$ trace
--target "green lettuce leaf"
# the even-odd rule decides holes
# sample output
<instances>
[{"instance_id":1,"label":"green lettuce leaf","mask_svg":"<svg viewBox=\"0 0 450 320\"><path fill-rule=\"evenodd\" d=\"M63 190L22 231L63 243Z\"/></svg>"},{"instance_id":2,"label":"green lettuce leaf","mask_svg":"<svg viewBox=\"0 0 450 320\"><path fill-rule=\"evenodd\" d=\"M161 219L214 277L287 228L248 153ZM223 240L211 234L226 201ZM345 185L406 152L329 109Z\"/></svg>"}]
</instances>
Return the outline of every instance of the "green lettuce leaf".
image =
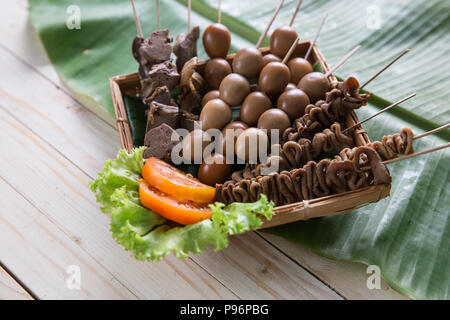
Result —
<instances>
[{"instance_id":1,"label":"green lettuce leaf","mask_svg":"<svg viewBox=\"0 0 450 320\"><path fill-rule=\"evenodd\" d=\"M273 211L273 203L268 201L265 195L263 195L259 201L252 203L233 203L225 207L224 203L216 203L211 206L213 217L213 222L223 227L225 232L231 235L236 234L240 234L253 229L257 229L262 226L262 221L258 216L263 216L268 220L272 219Z\"/></svg>"},{"instance_id":2,"label":"green lettuce leaf","mask_svg":"<svg viewBox=\"0 0 450 320\"><path fill-rule=\"evenodd\" d=\"M132 252L136 260L143 260L158 261L172 252L178 258L187 258L189 253L199 254L211 247L217 251L228 246L228 236L259 228L263 223L261 217L271 220L273 213L273 202L269 202L264 195L256 203L236 203L226 206L222 203L211 204L213 219L186 226L181 226L167 220L158 214L144 207L140 203L138 190L139 186L138 182L144 162L142 156L145 147L135 149L129 154L124 150L120 150L116 159L106 161L103 171L98 174L98 178L90 183L91 190L96 193L97 201L102 205L101 210L106 213L111 213L111 230L113 238L127 250Z\"/></svg>"},{"instance_id":3,"label":"green lettuce leaf","mask_svg":"<svg viewBox=\"0 0 450 320\"><path fill-rule=\"evenodd\" d=\"M97 179L89 183L91 190L96 192L96 198L98 203L102 204L101 210L106 213L110 213L116 204L112 201L111 197L115 190L123 186L127 186L129 190L133 190L137 191L139 187L138 181L144 164L142 155L146 147L139 148L130 154L125 151L127 150L120 150L116 159L106 161L102 172L99 173Z\"/></svg>"}]
</instances>

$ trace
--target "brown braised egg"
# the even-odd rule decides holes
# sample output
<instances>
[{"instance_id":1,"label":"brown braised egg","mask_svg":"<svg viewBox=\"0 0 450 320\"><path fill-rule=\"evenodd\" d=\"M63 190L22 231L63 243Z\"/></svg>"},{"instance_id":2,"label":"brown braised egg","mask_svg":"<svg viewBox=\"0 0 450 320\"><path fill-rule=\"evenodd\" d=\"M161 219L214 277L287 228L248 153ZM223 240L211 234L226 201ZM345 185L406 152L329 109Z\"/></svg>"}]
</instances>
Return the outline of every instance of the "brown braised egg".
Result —
<instances>
[{"instance_id":1,"label":"brown braised egg","mask_svg":"<svg viewBox=\"0 0 450 320\"><path fill-rule=\"evenodd\" d=\"M285 111L275 108L274 109L270 109L263 113L260 117L258 121L258 129L263 129L267 130L267 134L270 136L272 134L272 130L276 129L279 133L280 138L282 134L287 128L291 126L291 121Z\"/></svg>"},{"instance_id":2,"label":"brown braised egg","mask_svg":"<svg viewBox=\"0 0 450 320\"><path fill-rule=\"evenodd\" d=\"M232 154L234 154L235 146L237 138L240 134L248 128L247 124L241 121L233 121L226 126L222 131L222 135L219 140L218 147L223 149L217 151L220 153L220 151L223 155L227 155L227 147Z\"/></svg>"},{"instance_id":3,"label":"brown braised egg","mask_svg":"<svg viewBox=\"0 0 450 320\"><path fill-rule=\"evenodd\" d=\"M233 60L233 72L240 74L244 76L248 79L252 79L256 78L259 74L263 66L263 57L261 53L258 49L254 48L245 48L238 51L235 56Z\"/></svg>"},{"instance_id":4,"label":"brown braised egg","mask_svg":"<svg viewBox=\"0 0 450 320\"><path fill-rule=\"evenodd\" d=\"M232 117L232 110L223 100L219 99L213 99L208 102L203 108L200 114L199 120L201 121L202 129L206 131L206 130L211 129L217 129L221 130L225 125L231 121Z\"/></svg>"},{"instance_id":5,"label":"brown braised egg","mask_svg":"<svg viewBox=\"0 0 450 320\"><path fill-rule=\"evenodd\" d=\"M283 92L289 82L291 77L289 68L284 64L280 62L271 62L264 67L261 72L258 83L261 91L270 95L275 95L279 94Z\"/></svg>"},{"instance_id":6,"label":"brown braised egg","mask_svg":"<svg viewBox=\"0 0 450 320\"><path fill-rule=\"evenodd\" d=\"M198 171L198 178L201 182L211 186L215 187L216 184L225 182L229 177L231 173L231 165L226 163L226 158L222 155L218 153L214 153L207 157L201 165Z\"/></svg>"},{"instance_id":7,"label":"brown braised egg","mask_svg":"<svg viewBox=\"0 0 450 320\"><path fill-rule=\"evenodd\" d=\"M277 103L277 107L285 112L289 117L291 121L293 121L304 115L305 107L311 103L308 96L305 92L297 88L295 88L284 92L278 99Z\"/></svg>"},{"instance_id":8,"label":"brown braised egg","mask_svg":"<svg viewBox=\"0 0 450 320\"><path fill-rule=\"evenodd\" d=\"M232 72L231 66L225 59L221 58L214 58L207 63L205 67L204 73L204 77L208 84L210 89L214 90L219 89L220 84L224 78Z\"/></svg>"},{"instance_id":9,"label":"brown braised egg","mask_svg":"<svg viewBox=\"0 0 450 320\"><path fill-rule=\"evenodd\" d=\"M318 72L313 72L304 76L300 81L298 85L298 88L304 91L308 95L310 102L314 104L316 102L320 100L324 100L326 96L326 92L330 91L330 83L324 73Z\"/></svg>"},{"instance_id":10,"label":"brown braised egg","mask_svg":"<svg viewBox=\"0 0 450 320\"><path fill-rule=\"evenodd\" d=\"M220 98L231 106L236 106L240 105L245 98L250 92L250 86L246 78L236 73L231 73L223 79L219 89L220 93Z\"/></svg>"},{"instance_id":11,"label":"brown braised egg","mask_svg":"<svg viewBox=\"0 0 450 320\"><path fill-rule=\"evenodd\" d=\"M267 65L268 63L273 62L281 62L282 60L278 57L273 54L265 54L267 55L263 56L263 67Z\"/></svg>"},{"instance_id":12,"label":"brown braised egg","mask_svg":"<svg viewBox=\"0 0 450 320\"><path fill-rule=\"evenodd\" d=\"M291 78L290 82L298 84L302 77L309 73L313 72L313 69L310 63L306 60L302 58L298 57L290 60L287 64L290 70L291 74Z\"/></svg>"},{"instance_id":13,"label":"brown braised egg","mask_svg":"<svg viewBox=\"0 0 450 320\"><path fill-rule=\"evenodd\" d=\"M298 36L297 32L291 27L287 26L283 26L276 29L272 34L270 38L270 49L271 53L281 58L285 57L290 48Z\"/></svg>"},{"instance_id":14,"label":"brown braised egg","mask_svg":"<svg viewBox=\"0 0 450 320\"><path fill-rule=\"evenodd\" d=\"M286 87L284 91L288 91L293 89L297 89L297 85L293 83L289 83Z\"/></svg>"},{"instance_id":15,"label":"brown braised egg","mask_svg":"<svg viewBox=\"0 0 450 320\"><path fill-rule=\"evenodd\" d=\"M258 163L259 155L260 151L267 151L269 144L268 138L266 133L262 130L257 128L252 127L247 129L238 137L236 142L235 149L237 157L243 160L248 161L253 164Z\"/></svg>"},{"instance_id":16,"label":"brown braised egg","mask_svg":"<svg viewBox=\"0 0 450 320\"><path fill-rule=\"evenodd\" d=\"M210 101L214 99L216 99L220 98L220 91L218 90L214 90L210 91L203 96L201 104L202 106L202 108Z\"/></svg>"},{"instance_id":17,"label":"brown braised egg","mask_svg":"<svg viewBox=\"0 0 450 320\"><path fill-rule=\"evenodd\" d=\"M258 120L262 113L271 108L272 108L272 103L268 96L261 92L257 91L249 94L246 98L242 104L240 111L240 120L244 122L250 126L254 126L257 124Z\"/></svg>"},{"instance_id":18,"label":"brown braised egg","mask_svg":"<svg viewBox=\"0 0 450 320\"><path fill-rule=\"evenodd\" d=\"M220 23L216 23L207 27L204 32L203 37L203 41L204 47L208 55L211 59L216 58L225 58L227 55L230 48L231 42L231 37L230 32L227 27Z\"/></svg>"},{"instance_id":19,"label":"brown braised egg","mask_svg":"<svg viewBox=\"0 0 450 320\"><path fill-rule=\"evenodd\" d=\"M203 157L203 152L206 147L211 143L211 137L204 131L199 129L195 129L188 134L182 141L182 146L183 158L185 162L190 163L194 163L198 164L202 163Z\"/></svg>"}]
</instances>

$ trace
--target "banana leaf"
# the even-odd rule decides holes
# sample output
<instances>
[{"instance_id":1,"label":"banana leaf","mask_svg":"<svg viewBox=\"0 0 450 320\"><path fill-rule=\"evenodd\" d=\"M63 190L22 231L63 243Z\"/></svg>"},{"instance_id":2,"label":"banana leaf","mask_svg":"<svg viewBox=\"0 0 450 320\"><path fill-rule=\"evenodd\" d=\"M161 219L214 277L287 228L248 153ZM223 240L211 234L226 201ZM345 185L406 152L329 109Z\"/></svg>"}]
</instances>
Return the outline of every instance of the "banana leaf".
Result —
<instances>
[{"instance_id":1,"label":"banana leaf","mask_svg":"<svg viewBox=\"0 0 450 320\"><path fill-rule=\"evenodd\" d=\"M366 123L365 128L372 140L378 140L385 134L397 132L404 126L409 126L417 132L423 132L449 122L450 116L448 85L450 85L450 3L444 0L390 1L386 0L370 1L305 0L294 24L302 39L312 39L324 13L330 14L317 44L332 65L357 44L364 46L352 59L336 72L342 78L353 75L364 81L405 48L410 48L411 52L368 86L375 95L369 106L357 111L360 119L413 92L417 92L418 97ZM388 165L394 180L390 198L346 214L290 224L268 230L293 241L307 245L320 254L337 259L353 260L380 267L384 279L399 291L413 298L450 299L450 264L448 252L450 245L450 221L449 152L442 151ZM108 77L137 71L137 64L131 56L131 40L137 34L129 0L29 0L31 21L37 30L52 62L63 80L75 94L87 97L113 115L113 110L108 83ZM255 44L277 4L278 0L244 1L229 0L222 1L223 21L232 32L232 51ZM172 37L186 30L186 0L161 0L161 19L163 28L170 28ZM203 30L217 18L216 0L193 0L192 22ZM154 0L135 0L146 36L156 28ZM437 136L424 138L414 144L418 151L442 144L449 140L450 135L444 132ZM78 5L81 11L81 29L68 29L66 25L68 5ZM282 25L289 21L297 0L287 1L273 27ZM204 51L199 44L199 58L207 58Z\"/></svg>"}]
</instances>

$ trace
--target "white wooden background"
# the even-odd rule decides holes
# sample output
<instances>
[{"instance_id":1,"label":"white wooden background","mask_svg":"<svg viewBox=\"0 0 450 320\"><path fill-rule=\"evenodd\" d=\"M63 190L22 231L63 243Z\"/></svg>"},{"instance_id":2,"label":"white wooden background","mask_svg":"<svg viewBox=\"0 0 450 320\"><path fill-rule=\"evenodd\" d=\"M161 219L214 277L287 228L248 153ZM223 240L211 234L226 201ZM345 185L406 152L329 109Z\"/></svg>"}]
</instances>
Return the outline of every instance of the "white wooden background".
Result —
<instances>
[{"instance_id":1,"label":"white wooden background","mask_svg":"<svg viewBox=\"0 0 450 320\"><path fill-rule=\"evenodd\" d=\"M356 263L331 260L320 256L301 246L272 235L254 232L232 238L228 249L218 252L210 252L184 260L169 257L158 263L137 262L112 239L109 229L109 218L100 212L94 196L86 184L102 169L104 161L115 156L119 148L119 139L116 129L99 118L75 101L59 79L48 59L35 31L28 20L27 0L8 0L0 10L0 299L209 299L405 299L383 282L381 290L369 290L366 285L366 266ZM68 276L67 267L75 264L81 269L81 290L68 290L66 283Z\"/></svg>"}]
</instances>

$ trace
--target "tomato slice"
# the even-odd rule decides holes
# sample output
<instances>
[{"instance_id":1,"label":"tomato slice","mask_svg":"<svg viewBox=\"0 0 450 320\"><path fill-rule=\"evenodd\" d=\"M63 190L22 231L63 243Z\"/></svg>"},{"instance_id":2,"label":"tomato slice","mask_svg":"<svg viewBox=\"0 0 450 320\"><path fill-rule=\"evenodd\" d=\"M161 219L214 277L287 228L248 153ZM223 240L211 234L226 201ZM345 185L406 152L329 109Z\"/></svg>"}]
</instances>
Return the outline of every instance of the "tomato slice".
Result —
<instances>
[{"instance_id":1,"label":"tomato slice","mask_svg":"<svg viewBox=\"0 0 450 320\"><path fill-rule=\"evenodd\" d=\"M199 203L211 203L214 201L216 189L212 187L204 184L180 170L157 158L149 158L143 168L142 175L149 184L166 193L178 199L189 200Z\"/></svg>"},{"instance_id":2,"label":"tomato slice","mask_svg":"<svg viewBox=\"0 0 450 320\"><path fill-rule=\"evenodd\" d=\"M200 204L190 201L180 201L148 184L144 179L139 179L139 190L140 200L143 206L157 213L170 220L185 225L193 224L212 217L211 210L206 204Z\"/></svg>"}]
</instances>

